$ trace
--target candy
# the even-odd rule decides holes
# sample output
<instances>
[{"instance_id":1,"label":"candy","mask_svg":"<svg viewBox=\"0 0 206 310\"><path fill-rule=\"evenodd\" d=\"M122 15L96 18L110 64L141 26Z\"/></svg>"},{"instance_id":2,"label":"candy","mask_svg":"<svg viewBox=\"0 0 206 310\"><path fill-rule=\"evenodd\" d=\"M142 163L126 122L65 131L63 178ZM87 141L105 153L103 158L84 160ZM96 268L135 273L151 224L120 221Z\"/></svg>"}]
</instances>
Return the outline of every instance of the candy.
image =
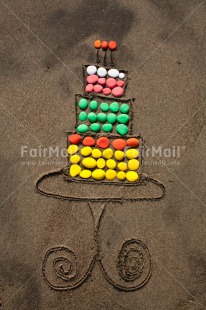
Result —
<instances>
[{"instance_id":1,"label":"candy","mask_svg":"<svg viewBox=\"0 0 206 310\"><path fill-rule=\"evenodd\" d=\"M107 74L107 70L105 68L101 67L99 69L98 67L97 73L99 77L105 77Z\"/></svg>"},{"instance_id":2,"label":"candy","mask_svg":"<svg viewBox=\"0 0 206 310\"><path fill-rule=\"evenodd\" d=\"M100 109L104 112L105 112L109 111L109 107L108 103L104 102L103 101L100 105Z\"/></svg>"},{"instance_id":3,"label":"candy","mask_svg":"<svg viewBox=\"0 0 206 310\"><path fill-rule=\"evenodd\" d=\"M116 80L113 78L108 78L106 82L106 84L110 89L114 88L117 84Z\"/></svg>"},{"instance_id":4,"label":"candy","mask_svg":"<svg viewBox=\"0 0 206 310\"><path fill-rule=\"evenodd\" d=\"M126 142L128 146L133 147L135 147L139 145L139 140L135 138L129 138Z\"/></svg>"},{"instance_id":5,"label":"candy","mask_svg":"<svg viewBox=\"0 0 206 310\"><path fill-rule=\"evenodd\" d=\"M80 166L76 164L72 164L70 167L70 175L73 177L77 176L81 171L81 167Z\"/></svg>"},{"instance_id":6,"label":"candy","mask_svg":"<svg viewBox=\"0 0 206 310\"><path fill-rule=\"evenodd\" d=\"M72 134L72 135L68 137L68 141L72 144L79 144L79 143L81 140L81 136L77 134Z\"/></svg>"},{"instance_id":7,"label":"candy","mask_svg":"<svg viewBox=\"0 0 206 310\"><path fill-rule=\"evenodd\" d=\"M110 169L115 169L116 165L116 164L115 160L111 159L108 159L106 162L106 166Z\"/></svg>"},{"instance_id":8,"label":"candy","mask_svg":"<svg viewBox=\"0 0 206 310\"><path fill-rule=\"evenodd\" d=\"M103 153L103 157L107 159L109 159L113 157L113 150L110 148L108 148L104 150Z\"/></svg>"},{"instance_id":9,"label":"candy","mask_svg":"<svg viewBox=\"0 0 206 310\"><path fill-rule=\"evenodd\" d=\"M117 160L122 160L124 157L124 152L123 152L119 150L118 150L116 151L115 151L114 155Z\"/></svg>"},{"instance_id":10,"label":"candy","mask_svg":"<svg viewBox=\"0 0 206 310\"><path fill-rule=\"evenodd\" d=\"M96 66L88 66L87 69L87 74L90 75L94 75L97 71L97 70Z\"/></svg>"},{"instance_id":11,"label":"candy","mask_svg":"<svg viewBox=\"0 0 206 310\"><path fill-rule=\"evenodd\" d=\"M89 156L92 152L92 148L88 146L84 147L81 149L81 155L84 156Z\"/></svg>"},{"instance_id":12,"label":"candy","mask_svg":"<svg viewBox=\"0 0 206 310\"><path fill-rule=\"evenodd\" d=\"M103 94L106 96L110 95L112 91L111 90L110 88L103 88Z\"/></svg>"},{"instance_id":13,"label":"candy","mask_svg":"<svg viewBox=\"0 0 206 310\"><path fill-rule=\"evenodd\" d=\"M102 156L102 152L98 149L96 148L92 150L92 157L96 158L100 158Z\"/></svg>"},{"instance_id":14,"label":"candy","mask_svg":"<svg viewBox=\"0 0 206 310\"><path fill-rule=\"evenodd\" d=\"M90 112L87 117L90 122L93 123L97 120L97 117L95 113L94 112Z\"/></svg>"},{"instance_id":15,"label":"candy","mask_svg":"<svg viewBox=\"0 0 206 310\"><path fill-rule=\"evenodd\" d=\"M77 127L77 131L81 133L84 133L88 131L88 126L85 124L81 124Z\"/></svg>"},{"instance_id":16,"label":"candy","mask_svg":"<svg viewBox=\"0 0 206 310\"><path fill-rule=\"evenodd\" d=\"M73 155L70 157L70 161L72 164L76 164L79 163L81 158L80 157L79 155Z\"/></svg>"},{"instance_id":17,"label":"candy","mask_svg":"<svg viewBox=\"0 0 206 310\"><path fill-rule=\"evenodd\" d=\"M114 127L110 124L105 124L102 126L102 130L107 133L107 132L111 132L113 128Z\"/></svg>"},{"instance_id":18,"label":"candy","mask_svg":"<svg viewBox=\"0 0 206 310\"><path fill-rule=\"evenodd\" d=\"M87 137L85 137L82 142L83 145L88 146L94 146L96 142L95 142L94 138L93 138L89 136Z\"/></svg>"},{"instance_id":19,"label":"candy","mask_svg":"<svg viewBox=\"0 0 206 310\"><path fill-rule=\"evenodd\" d=\"M119 71L116 69L111 69L108 71L108 75L113 78L117 78L119 75Z\"/></svg>"},{"instance_id":20,"label":"candy","mask_svg":"<svg viewBox=\"0 0 206 310\"><path fill-rule=\"evenodd\" d=\"M135 159L132 159L128 161L128 168L131 170L137 170L139 167L139 161Z\"/></svg>"},{"instance_id":21,"label":"candy","mask_svg":"<svg viewBox=\"0 0 206 310\"><path fill-rule=\"evenodd\" d=\"M128 181L133 182L135 182L138 178L139 177L137 173L133 171L130 171L126 173L126 177Z\"/></svg>"},{"instance_id":22,"label":"candy","mask_svg":"<svg viewBox=\"0 0 206 310\"><path fill-rule=\"evenodd\" d=\"M79 116L79 120L82 121L86 120L87 116L87 113L83 111L81 112L80 112Z\"/></svg>"},{"instance_id":23,"label":"candy","mask_svg":"<svg viewBox=\"0 0 206 310\"><path fill-rule=\"evenodd\" d=\"M130 149L126 151L126 156L128 159L132 159L137 158L139 154L138 150L134 149Z\"/></svg>"},{"instance_id":24,"label":"candy","mask_svg":"<svg viewBox=\"0 0 206 310\"><path fill-rule=\"evenodd\" d=\"M87 179L91 177L92 173L90 170L82 170L80 173L80 177L84 179Z\"/></svg>"},{"instance_id":25,"label":"candy","mask_svg":"<svg viewBox=\"0 0 206 310\"><path fill-rule=\"evenodd\" d=\"M107 41L102 41L102 45L101 45L103 50L109 49L108 48L109 45Z\"/></svg>"},{"instance_id":26,"label":"candy","mask_svg":"<svg viewBox=\"0 0 206 310\"><path fill-rule=\"evenodd\" d=\"M116 171L112 170L113 169L108 169L106 172L106 179L112 181L110 180L114 180L116 177Z\"/></svg>"},{"instance_id":27,"label":"candy","mask_svg":"<svg viewBox=\"0 0 206 310\"><path fill-rule=\"evenodd\" d=\"M106 83L106 79L104 78L99 78L98 80L98 84L103 85L107 84Z\"/></svg>"},{"instance_id":28,"label":"candy","mask_svg":"<svg viewBox=\"0 0 206 310\"><path fill-rule=\"evenodd\" d=\"M94 89L94 88L93 84L87 84L85 88L85 91L89 93L93 91Z\"/></svg>"},{"instance_id":29,"label":"candy","mask_svg":"<svg viewBox=\"0 0 206 310\"><path fill-rule=\"evenodd\" d=\"M127 169L127 164L124 162L120 162L120 164L119 162L117 166L118 168L118 169L122 171L126 171Z\"/></svg>"},{"instance_id":30,"label":"candy","mask_svg":"<svg viewBox=\"0 0 206 310\"><path fill-rule=\"evenodd\" d=\"M94 92L97 93L101 93L103 89L104 88L100 85L96 84L94 87Z\"/></svg>"},{"instance_id":31,"label":"candy","mask_svg":"<svg viewBox=\"0 0 206 310\"><path fill-rule=\"evenodd\" d=\"M116 130L118 134L122 135L126 135L128 132L128 127L126 125L122 124L118 124L116 127Z\"/></svg>"},{"instance_id":32,"label":"candy","mask_svg":"<svg viewBox=\"0 0 206 310\"><path fill-rule=\"evenodd\" d=\"M118 102L112 102L110 105L110 111L116 113L119 111L119 106Z\"/></svg>"},{"instance_id":33,"label":"candy","mask_svg":"<svg viewBox=\"0 0 206 310\"><path fill-rule=\"evenodd\" d=\"M116 122L117 118L117 117L114 113L110 113L107 115L107 119L108 123L113 124Z\"/></svg>"},{"instance_id":34,"label":"candy","mask_svg":"<svg viewBox=\"0 0 206 310\"><path fill-rule=\"evenodd\" d=\"M95 40L94 43L94 47L97 49L101 48L101 44L102 44L101 40Z\"/></svg>"},{"instance_id":35,"label":"candy","mask_svg":"<svg viewBox=\"0 0 206 310\"><path fill-rule=\"evenodd\" d=\"M120 112L123 113L128 113L130 109L129 105L124 103L120 106Z\"/></svg>"},{"instance_id":36,"label":"candy","mask_svg":"<svg viewBox=\"0 0 206 310\"><path fill-rule=\"evenodd\" d=\"M124 124L128 123L129 119L130 119L128 115L126 114L119 114L117 118L117 121L120 123Z\"/></svg>"},{"instance_id":37,"label":"candy","mask_svg":"<svg viewBox=\"0 0 206 310\"><path fill-rule=\"evenodd\" d=\"M97 167L101 169L102 169L105 167L105 163L106 164L104 159L103 158L99 158L97 161Z\"/></svg>"},{"instance_id":38,"label":"candy","mask_svg":"<svg viewBox=\"0 0 206 310\"><path fill-rule=\"evenodd\" d=\"M122 87L124 86L125 82L121 80L120 80L118 81L117 82L117 86Z\"/></svg>"},{"instance_id":39,"label":"candy","mask_svg":"<svg viewBox=\"0 0 206 310\"><path fill-rule=\"evenodd\" d=\"M95 84L98 80L98 76L96 75L91 75L87 77L87 82L90 84Z\"/></svg>"},{"instance_id":40,"label":"candy","mask_svg":"<svg viewBox=\"0 0 206 310\"><path fill-rule=\"evenodd\" d=\"M71 144L68 148L67 150L69 155L73 155L74 154L78 151L79 147L76 145Z\"/></svg>"},{"instance_id":41,"label":"candy","mask_svg":"<svg viewBox=\"0 0 206 310\"><path fill-rule=\"evenodd\" d=\"M126 142L122 139L116 139L114 140L113 140L112 144L115 149L118 150L123 150L126 146Z\"/></svg>"},{"instance_id":42,"label":"candy","mask_svg":"<svg viewBox=\"0 0 206 310\"><path fill-rule=\"evenodd\" d=\"M110 143L109 139L106 137L101 137L99 138L98 138L96 143L98 147L105 149L109 147Z\"/></svg>"},{"instance_id":43,"label":"candy","mask_svg":"<svg viewBox=\"0 0 206 310\"><path fill-rule=\"evenodd\" d=\"M96 167L96 160L91 157L86 157L88 158L84 158L82 161L83 166L87 168L91 168L89 169Z\"/></svg>"},{"instance_id":44,"label":"candy","mask_svg":"<svg viewBox=\"0 0 206 310\"><path fill-rule=\"evenodd\" d=\"M102 180L105 176L105 172L101 169L97 169L92 172L92 177L96 180Z\"/></svg>"},{"instance_id":45,"label":"candy","mask_svg":"<svg viewBox=\"0 0 206 310\"><path fill-rule=\"evenodd\" d=\"M98 132L100 129L100 124L96 123L93 123L92 125L91 123L90 130L94 132Z\"/></svg>"},{"instance_id":46,"label":"candy","mask_svg":"<svg viewBox=\"0 0 206 310\"><path fill-rule=\"evenodd\" d=\"M106 121L107 117L105 113L98 113L97 118L99 122L104 123Z\"/></svg>"},{"instance_id":47,"label":"candy","mask_svg":"<svg viewBox=\"0 0 206 310\"><path fill-rule=\"evenodd\" d=\"M92 100L90 103L90 108L92 111L96 111L98 108L98 102L96 100Z\"/></svg>"},{"instance_id":48,"label":"candy","mask_svg":"<svg viewBox=\"0 0 206 310\"><path fill-rule=\"evenodd\" d=\"M122 71L120 74L119 72L119 78L122 79L126 76L125 75Z\"/></svg>"},{"instance_id":49,"label":"candy","mask_svg":"<svg viewBox=\"0 0 206 310\"><path fill-rule=\"evenodd\" d=\"M123 171L119 171L117 174L117 178L120 180L124 180L126 176L124 172Z\"/></svg>"},{"instance_id":50,"label":"candy","mask_svg":"<svg viewBox=\"0 0 206 310\"><path fill-rule=\"evenodd\" d=\"M113 51L116 50L117 44L115 41L110 41L109 44L109 49Z\"/></svg>"},{"instance_id":51,"label":"candy","mask_svg":"<svg viewBox=\"0 0 206 310\"><path fill-rule=\"evenodd\" d=\"M118 86L118 87L113 88L112 91L112 95L115 97L119 97L123 96L124 92L124 89L123 88Z\"/></svg>"},{"instance_id":52,"label":"candy","mask_svg":"<svg viewBox=\"0 0 206 310\"><path fill-rule=\"evenodd\" d=\"M83 98L81 98L78 103L79 108L83 110L87 108L88 104L88 103L87 99Z\"/></svg>"}]
</instances>

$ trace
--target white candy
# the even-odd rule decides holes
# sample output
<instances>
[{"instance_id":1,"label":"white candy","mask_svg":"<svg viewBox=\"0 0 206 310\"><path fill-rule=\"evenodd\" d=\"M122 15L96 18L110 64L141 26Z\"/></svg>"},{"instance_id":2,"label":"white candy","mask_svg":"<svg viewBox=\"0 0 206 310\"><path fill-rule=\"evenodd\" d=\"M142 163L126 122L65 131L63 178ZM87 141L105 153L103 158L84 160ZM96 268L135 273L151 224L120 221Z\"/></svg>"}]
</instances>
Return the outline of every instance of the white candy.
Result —
<instances>
[{"instance_id":1,"label":"white candy","mask_svg":"<svg viewBox=\"0 0 206 310\"><path fill-rule=\"evenodd\" d=\"M107 74L107 70L105 68L101 67L99 69L98 67L97 73L99 77L105 77Z\"/></svg>"},{"instance_id":2,"label":"white candy","mask_svg":"<svg viewBox=\"0 0 206 310\"><path fill-rule=\"evenodd\" d=\"M119 71L116 69L111 69L108 71L108 75L111 77L115 78L119 76Z\"/></svg>"},{"instance_id":3,"label":"white candy","mask_svg":"<svg viewBox=\"0 0 206 310\"><path fill-rule=\"evenodd\" d=\"M87 74L90 75L94 75L97 71L97 70L96 66L88 66L87 69Z\"/></svg>"},{"instance_id":4,"label":"white candy","mask_svg":"<svg viewBox=\"0 0 206 310\"><path fill-rule=\"evenodd\" d=\"M119 72L119 78L122 79L126 76L125 75L122 71L120 74Z\"/></svg>"}]
</instances>

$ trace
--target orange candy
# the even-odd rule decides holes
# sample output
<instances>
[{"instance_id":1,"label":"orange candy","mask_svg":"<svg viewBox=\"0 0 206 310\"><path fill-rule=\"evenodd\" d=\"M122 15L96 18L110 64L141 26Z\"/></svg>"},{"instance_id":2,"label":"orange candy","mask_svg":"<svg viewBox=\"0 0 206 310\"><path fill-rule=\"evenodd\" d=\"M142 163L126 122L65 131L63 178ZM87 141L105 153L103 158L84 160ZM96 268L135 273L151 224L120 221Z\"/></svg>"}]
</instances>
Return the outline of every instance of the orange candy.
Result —
<instances>
[{"instance_id":1,"label":"orange candy","mask_svg":"<svg viewBox=\"0 0 206 310\"><path fill-rule=\"evenodd\" d=\"M116 41L110 41L109 44L109 49L113 51L114 50L116 50L117 46L117 45Z\"/></svg>"},{"instance_id":2,"label":"orange candy","mask_svg":"<svg viewBox=\"0 0 206 310\"><path fill-rule=\"evenodd\" d=\"M101 137L97 139L97 146L104 149L108 148L108 147L110 144L110 142L108 138L106 137Z\"/></svg>"},{"instance_id":3,"label":"orange candy","mask_svg":"<svg viewBox=\"0 0 206 310\"><path fill-rule=\"evenodd\" d=\"M102 43L101 40L95 40L94 43L94 47L97 49L101 48Z\"/></svg>"},{"instance_id":4,"label":"orange candy","mask_svg":"<svg viewBox=\"0 0 206 310\"><path fill-rule=\"evenodd\" d=\"M112 144L115 149L118 150L123 150L126 146L126 142L122 139L116 139L114 140L113 140Z\"/></svg>"},{"instance_id":5,"label":"orange candy","mask_svg":"<svg viewBox=\"0 0 206 310\"><path fill-rule=\"evenodd\" d=\"M82 144L85 146L94 146L95 144L95 140L91 137L88 136L84 138Z\"/></svg>"},{"instance_id":6,"label":"orange candy","mask_svg":"<svg viewBox=\"0 0 206 310\"><path fill-rule=\"evenodd\" d=\"M107 49L109 45L107 41L103 41L101 47L102 45L102 49L105 50Z\"/></svg>"},{"instance_id":7,"label":"orange candy","mask_svg":"<svg viewBox=\"0 0 206 310\"><path fill-rule=\"evenodd\" d=\"M135 147L139 145L139 140L135 138L129 138L127 141L127 145L131 147Z\"/></svg>"}]
</instances>

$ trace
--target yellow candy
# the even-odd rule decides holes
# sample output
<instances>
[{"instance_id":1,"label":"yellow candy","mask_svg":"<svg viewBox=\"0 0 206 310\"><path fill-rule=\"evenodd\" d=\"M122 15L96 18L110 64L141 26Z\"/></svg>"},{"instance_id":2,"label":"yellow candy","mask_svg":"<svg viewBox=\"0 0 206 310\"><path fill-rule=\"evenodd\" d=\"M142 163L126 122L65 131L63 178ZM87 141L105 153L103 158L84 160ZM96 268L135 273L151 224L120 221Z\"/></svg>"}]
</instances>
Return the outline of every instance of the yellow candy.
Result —
<instances>
[{"instance_id":1,"label":"yellow candy","mask_svg":"<svg viewBox=\"0 0 206 310\"><path fill-rule=\"evenodd\" d=\"M108 159L106 162L106 166L110 169L114 169L116 167L116 163L115 160L111 159Z\"/></svg>"},{"instance_id":2,"label":"yellow candy","mask_svg":"<svg viewBox=\"0 0 206 310\"><path fill-rule=\"evenodd\" d=\"M81 155L84 156L89 156L92 152L92 148L88 146L84 147L81 149Z\"/></svg>"},{"instance_id":3,"label":"yellow candy","mask_svg":"<svg viewBox=\"0 0 206 310\"><path fill-rule=\"evenodd\" d=\"M123 152L119 150L118 150L116 151L115 151L114 155L117 160L122 160L124 157L124 152Z\"/></svg>"},{"instance_id":4,"label":"yellow candy","mask_svg":"<svg viewBox=\"0 0 206 310\"><path fill-rule=\"evenodd\" d=\"M128 181L133 182L135 182L138 178L139 177L137 173L133 171L130 171L126 173L126 177Z\"/></svg>"},{"instance_id":5,"label":"yellow candy","mask_svg":"<svg viewBox=\"0 0 206 310\"><path fill-rule=\"evenodd\" d=\"M101 169L105 167L105 163L106 164L104 159L103 158L99 158L97 161L97 167Z\"/></svg>"},{"instance_id":6,"label":"yellow candy","mask_svg":"<svg viewBox=\"0 0 206 310\"><path fill-rule=\"evenodd\" d=\"M86 179L90 178L92 174L93 173L89 170L82 170L80 173L80 177Z\"/></svg>"},{"instance_id":7,"label":"yellow candy","mask_svg":"<svg viewBox=\"0 0 206 310\"><path fill-rule=\"evenodd\" d=\"M79 165L75 164L74 164L70 166L70 175L73 177L77 176L81 171L81 167Z\"/></svg>"},{"instance_id":8,"label":"yellow candy","mask_svg":"<svg viewBox=\"0 0 206 310\"><path fill-rule=\"evenodd\" d=\"M75 164L79 163L80 159L81 159L79 155L72 155L70 158L70 162L73 164Z\"/></svg>"},{"instance_id":9,"label":"yellow candy","mask_svg":"<svg viewBox=\"0 0 206 310\"><path fill-rule=\"evenodd\" d=\"M105 173L104 170L100 169L97 169L92 172L92 177L96 180L101 180L105 177Z\"/></svg>"},{"instance_id":10,"label":"yellow candy","mask_svg":"<svg viewBox=\"0 0 206 310\"><path fill-rule=\"evenodd\" d=\"M126 176L125 177L125 172L121 171L117 173L117 178L120 180L124 180Z\"/></svg>"},{"instance_id":11,"label":"yellow candy","mask_svg":"<svg viewBox=\"0 0 206 310\"><path fill-rule=\"evenodd\" d=\"M134 149L130 149L126 151L126 155L128 159L132 159L137 158L139 154L138 150Z\"/></svg>"},{"instance_id":12,"label":"yellow candy","mask_svg":"<svg viewBox=\"0 0 206 310\"><path fill-rule=\"evenodd\" d=\"M116 176L116 171L112 170L113 169L108 169L106 172L106 179L109 180L114 180Z\"/></svg>"},{"instance_id":13,"label":"yellow candy","mask_svg":"<svg viewBox=\"0 0 206 310\"><path fill-rule=\"evenodd\" d=\"M95 160L91 157L86 157L88 158L84 158L82 161L83 166L87 168L92 168L96 167L96 160Z\"/></svg>"},{"instance_id":14,"label":"yellow candy","mask_svg":"<svg viewBox=\"0 0 206 310\"><path fill-rule=\"evenodd\" d=\"M128 168L131 170L137 170L139 167L139 161L135 159L132 159L128 161Z\"/></svg>"},{"instance_id":15,"label":"yellow candy","mask_svg":"<svg viewBox=\"0 0 206 310\"><path fill-rule=\"evenodd\" d=\"M119 165L117 166L119 170L124 171L128 170L127 169L127 164L125 162L121 162L117 164Z\"/></svg>"},{"instance_id":16,"label":"yellow candy","mask_svg":"<svg viewBox=\"0 0 206 310\"><path fill-rule=\"evenodd\" d=\"M69 155L73 155L74 154L78 151L79 147L77 145L73 145L71 144L68 148L67 150Z\"/></svg>"},{"instance_id":17,"label":"yellow candy","mask_svg":"<svg viewBox=\"0 0 206 310\"><path fill-rule=\"evenodd\" d=\"M113 154L113 150L110 148L108 148L104 150L103 153L103 157L107 159L108 159L112 158Z\"/></svg>"},{"instance_id":18,"label":"yellow candy","mask_svg":"<svg viewBox=\"0 0 206 310\"><path fill-rule=\"evenodd\" d=\"M100 150L96 148L97 149L93 149L92 152L92 156L95 158L99 158L103 155L102 154Z\"/></svg>"}]
</instances>

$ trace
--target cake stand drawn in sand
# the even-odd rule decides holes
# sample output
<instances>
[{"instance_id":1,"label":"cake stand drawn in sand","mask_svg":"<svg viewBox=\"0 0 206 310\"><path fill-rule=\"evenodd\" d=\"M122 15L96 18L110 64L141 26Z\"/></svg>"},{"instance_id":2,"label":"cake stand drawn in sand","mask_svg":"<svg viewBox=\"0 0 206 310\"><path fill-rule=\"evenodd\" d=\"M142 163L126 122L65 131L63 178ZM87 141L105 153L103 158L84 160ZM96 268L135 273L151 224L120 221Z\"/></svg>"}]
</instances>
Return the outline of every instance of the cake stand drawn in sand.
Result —
<instances>
[{"instance_id":1,"label":"cake stand drawn in sand","mask_svg":"<svg viewBox=\"0 0 206 310\"><path fill-rule=\"evenodd\" d=\"M113 66L112 52L116 49L116 41L109 42L96 40L93 45L97 50L97 63L100 62L99 50L104 50L104 66L98 65L83 65L84 94L75 96L76 114L76 124L74 132L67 132L68 166L60 170L45 174L36 183L37 192L49 197L71 201L87 201L93 219L94 227L94 237L96 245L96 252L86 272L83 275L79 269L78 259L72 250L63 246L52 248L47 251L43 263L42 271L45 282L54 290L68 290L76 288L82 284L90 275L95 264L99 264L101 270L106 280L118 289L129 291L138 289L145 285L151 276L151 258L149 250L143 241L133 238L124 242L116 255L117 262L112 271L104 262L104 256L101 252L101 246L99 240L99 232L102 219L105 213L108 202L119 203L141 201L155 201L165 198L165 186L154 179L143 174L142 170L143 160L142 156L144 145L141 135L133 135L132 107L135 103L133 99L125 99L128 76L127 71L106 67L107 55L107 48L111 54L111 65ZM51 182L57 183L55 192L49 191ZM102 212L96 213L94 208L99 208Z\"/></svg>"}]
</instances>

